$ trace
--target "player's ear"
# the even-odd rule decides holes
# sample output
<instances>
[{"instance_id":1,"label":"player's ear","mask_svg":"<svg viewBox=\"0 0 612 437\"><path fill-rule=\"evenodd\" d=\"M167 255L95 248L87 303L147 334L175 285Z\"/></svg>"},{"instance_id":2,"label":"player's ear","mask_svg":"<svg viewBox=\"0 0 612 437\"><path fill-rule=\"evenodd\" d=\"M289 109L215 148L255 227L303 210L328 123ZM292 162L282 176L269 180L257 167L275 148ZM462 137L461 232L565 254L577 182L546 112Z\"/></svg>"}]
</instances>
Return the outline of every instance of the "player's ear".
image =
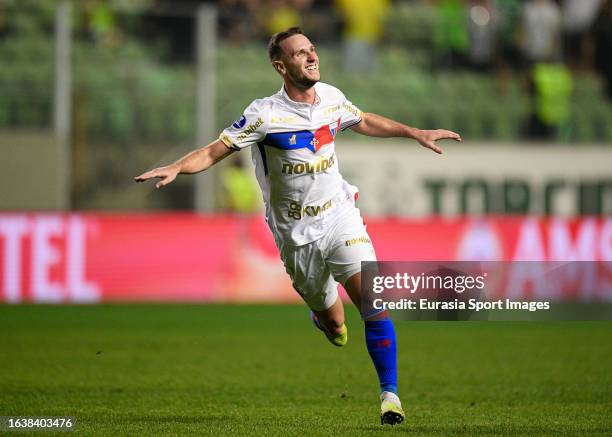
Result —
<instances>
[{"instance_id":1,"label":"player's ear","mask_svg":"<svg viewBox=\"0 0 612 437\"><path fill-rule=\"evenodd\" d=\"M286 73L286 69L283 62L279 60L276 60L272 62L274 67L278 73L282 76Z\"/></svg>"}]
</instances>

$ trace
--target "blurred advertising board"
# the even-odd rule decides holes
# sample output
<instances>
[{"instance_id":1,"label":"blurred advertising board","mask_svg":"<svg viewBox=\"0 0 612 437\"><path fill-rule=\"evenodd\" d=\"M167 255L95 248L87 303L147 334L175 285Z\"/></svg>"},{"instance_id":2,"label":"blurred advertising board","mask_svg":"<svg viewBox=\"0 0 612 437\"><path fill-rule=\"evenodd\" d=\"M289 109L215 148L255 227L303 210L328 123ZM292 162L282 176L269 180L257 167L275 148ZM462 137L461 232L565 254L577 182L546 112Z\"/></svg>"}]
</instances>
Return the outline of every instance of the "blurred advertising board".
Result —
<instances>
[{"instance_id":1,"label":"blurred advertising board","mask_svg":"<svg viewBox=\"0 0 612 437\"><path fill-rule=\"evenodd\" d=\"M261 216L206 216L188 213L130 214L94 214L2 213L0 217L0 302L47 302L179 301L228 302L291 302L299 300L288 279L267 226ZM380 261L612 261L612 218L591 217L575 218L494 217L484 218L455 218L409 219L371 218L366 221ZM601 301L611 301L612 276L601 280L608 284L597 292L581 297L579 289L567 296L550 296L554 299L574 298Z\"/></svg>"},{"instance_id":2,"label":"blurred advertising board","mask_svg":"<svg viewBox=\"0 0 612 437\"><path fill-rule=\"evenodd\" d=\"M338 143L338 160L341 171L345 178L361 190L360 207L365 215L372 217L396 216L428 217L432 215L441 215L449 217L473 214L529 214L571 217L587 215L612 215L612 148L607 146L536 144L525 143L517 144L456 143L448 141L440 142L445 152L441 156L420 147L413 141L380 141Z\"/></svg>"}]
</instances>

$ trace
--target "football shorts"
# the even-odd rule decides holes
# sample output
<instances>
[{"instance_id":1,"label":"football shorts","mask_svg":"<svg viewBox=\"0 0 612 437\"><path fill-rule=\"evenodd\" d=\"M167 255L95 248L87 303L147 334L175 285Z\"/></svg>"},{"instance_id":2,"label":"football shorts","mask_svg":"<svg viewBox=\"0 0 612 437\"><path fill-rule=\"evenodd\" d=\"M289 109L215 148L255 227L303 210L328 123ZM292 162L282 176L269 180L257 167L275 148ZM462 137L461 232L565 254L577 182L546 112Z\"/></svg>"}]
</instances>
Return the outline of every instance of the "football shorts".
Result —
<instances>
[{"instance_id":1,"label":"football shorts","mask_svg":"<svg viewBox=\"0 0 612 437\"><path fill-rule=\"evenodd\" d=\"M357 208L351 208L336 222L322 238L305 245L299 246L284 245L280 250L282 260L296 290L312 310L321 311L329 308L334 304L338 296L337 286L340 282L343 286L349 278L361 270L361 262L376 262L376 257L374 249L364 223Z\"/></svg>"}]
</instances>

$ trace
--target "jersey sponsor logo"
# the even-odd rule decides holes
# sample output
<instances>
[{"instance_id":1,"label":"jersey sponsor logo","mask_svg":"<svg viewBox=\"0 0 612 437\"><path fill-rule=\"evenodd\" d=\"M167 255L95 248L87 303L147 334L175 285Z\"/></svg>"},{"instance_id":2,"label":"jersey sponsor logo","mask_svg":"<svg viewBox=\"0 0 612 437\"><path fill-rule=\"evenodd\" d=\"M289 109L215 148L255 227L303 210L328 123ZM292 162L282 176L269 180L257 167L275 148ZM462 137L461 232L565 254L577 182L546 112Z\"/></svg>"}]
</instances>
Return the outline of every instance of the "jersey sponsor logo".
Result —
<instances>
[{"instance_id":1,"label":"jersey sponsor logo","mask_svg":"<svg viewBox=\"0 0 612 437\"><path fill-rule=\"evenodd\" d=\"M326 171L334 165L336 161L335 154L332 154L329 158L321 157L312 162L282 162L281 174L314 174Z\"/></svg>"},{"instance_id":2,"label":"jersey sponsor logo","mask_svg":"<svg viewBox=\"0 0 612 437\"><path fill-rule=\"evenodd\" d=\"M232 126L237 129L240 129L244 127L246 123L246 117L243 115L233 123Z\"/></svg>"},{"instance_id":3,"label":"jersey sponsor logo","mask_svg":"<svg viewBox=\"0 0 612 437\"><path fill-rule=\"evenodd\" d=\"M345 241L345 245L348 246L352 246L358 244L363 244L368 243L366 244L371 244L371 240L366 236L361 236L359 237L353 238Z\"/></svg>"},{"instance_id":4,"label":"jersey sponsor logo","mask_svg":"<svg viewBox=\"0 0 612 437\"><path fill-rule=\"evenodd\" d=\"M336 135L340 126L341 118L329 124L323 125L314 132L307 130L287 132L281 132L268 134L262 142L266 145L277 148L287 150L292 150L306 148L310 150L314 153L318 152L321 148L329 144L333 143L335 135Z\"/></svg>"},{"instance_id":5,"label":"jersey sponsor logo","mask_svg":"<svg viewBox=\"0 0 612 437\"><path fill-rule=\"evenodd\" d=\"M338 111L342 108L342 105L338 104L328 108L323 112L324 115L328 115Z\"/></svg>"},{"instance_id":6,"label":"jersey sponsor logo","mask_svg":"<svg viewBox=\"0 0 612 437\"><path fill-rule=\"evenodd\" d=\"M361 117L361 112L358 108L347 102L343 102L342 104L335 105L326 109L323 113L325 114L323 115L329 115L342 109L343 109L357 117Z\"/></svg>"},{"instance_id":7,"label":"jersey sponsor logo","mask_svg":"<svg viewBox=\"0 0 612 437\"><path fill-rule=\"evenodd\" d=\"M332 207L332 201L331 199L321 205L307 205L309 206L301 205L296 202L289 202L289 210L287 216L296 220L300 220L304 217L315 217Z\"/></svg>"},{"instance_id":8,"label":"jersey sponsor logo","mask_svg":"<svg viewBox=\"0 0 612 437\"><path fill-rule=\"evenodd\" d=\"M361 117L361 111L357 108L351 104L350 104L346 102L342 104L342 107L347 111L354 115L356 117Z\"/></svg>"},{"instance_id":9,"label":"jersey sponsor logo","mask_svg":"<svg viewBox=\"0 0 612 437\"><path fill-rule=\"evenodd\" d=\"M297 116L288 116L286 117L271 117L270 120L271 123L283 123L290 124L295 122L299 120Z\"/></svg>"},{"instance_id":10,"label":"jersey sponsor logo","mask_svg":"<svg viewBox=\"0 0 612 437\"><path fill-rule=\"evenodd\" d=\"M237 142L240 142L247 138L250 134L252 134L264 123L262 119L258 118L256 122L248 125L244 132L237 136L236 139Z\"/></svg>"}]
</instances>

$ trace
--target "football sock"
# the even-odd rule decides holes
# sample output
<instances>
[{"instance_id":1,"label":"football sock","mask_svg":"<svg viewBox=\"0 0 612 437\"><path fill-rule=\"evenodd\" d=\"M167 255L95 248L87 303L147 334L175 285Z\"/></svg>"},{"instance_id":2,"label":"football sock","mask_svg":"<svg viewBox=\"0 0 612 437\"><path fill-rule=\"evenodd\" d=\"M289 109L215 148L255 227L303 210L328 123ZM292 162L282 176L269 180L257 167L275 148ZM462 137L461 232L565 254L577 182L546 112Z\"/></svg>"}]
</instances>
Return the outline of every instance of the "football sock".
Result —
<instances>
[{"instance_id":1,"label":"football sock","mask_svg":"<svg viewBox=\"0 0 612 437\"><path fill-rule=\"evenodd\" d=\"M381 388L381 392L387 391L397 394L397 368L396 355L397 351L395 330L392 321L387 318L382 320L368 321L364 321L366 345L371 358L377 372Z\"/></svg>"}]
</instances>

